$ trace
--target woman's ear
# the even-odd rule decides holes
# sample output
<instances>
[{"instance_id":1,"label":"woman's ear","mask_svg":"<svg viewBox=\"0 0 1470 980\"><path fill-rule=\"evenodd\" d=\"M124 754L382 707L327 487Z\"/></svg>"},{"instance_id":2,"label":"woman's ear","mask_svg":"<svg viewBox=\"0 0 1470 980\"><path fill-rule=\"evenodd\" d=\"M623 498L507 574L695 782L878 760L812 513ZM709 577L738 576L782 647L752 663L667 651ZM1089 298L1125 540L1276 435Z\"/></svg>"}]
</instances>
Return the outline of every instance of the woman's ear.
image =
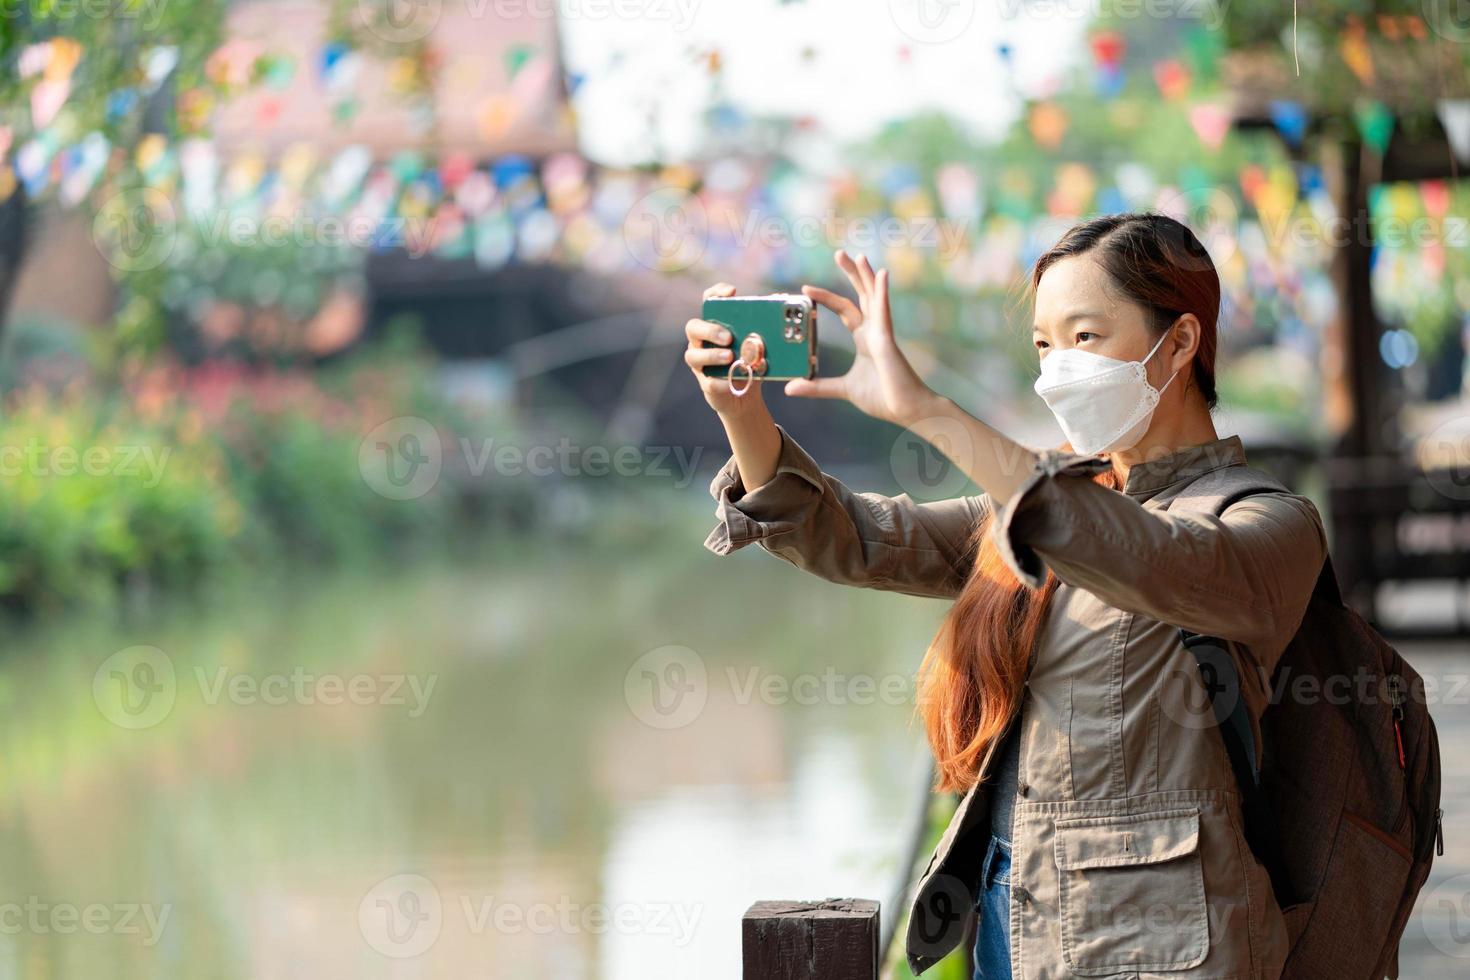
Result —
<instances>
[{"instance_id":1,"label":"woman's ear","mask_svg":"<svg viewBox=\"0 0 1470 980\"><path fill-rule=\"evenodd\" d=\"M1203 329L1202 325L1193 313L1185 313L1177 320L1172 331L1172 349L1170 354L1171 370L1180 370L1193 359L1198 351Z\"/></svg>"}]
</instances>

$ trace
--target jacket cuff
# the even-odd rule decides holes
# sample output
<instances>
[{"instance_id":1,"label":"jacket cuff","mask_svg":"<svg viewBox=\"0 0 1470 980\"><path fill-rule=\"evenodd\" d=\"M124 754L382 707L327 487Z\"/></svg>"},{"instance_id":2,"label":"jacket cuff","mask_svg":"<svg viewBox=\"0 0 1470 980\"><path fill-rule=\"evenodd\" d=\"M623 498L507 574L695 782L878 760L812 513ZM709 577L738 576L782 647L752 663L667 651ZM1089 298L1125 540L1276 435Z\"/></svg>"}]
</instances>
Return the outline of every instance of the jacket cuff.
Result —
<instances>
[{"instance_id":1,"label":"jacket cuff","mask_svg":"<svg viewBox=\"0 0 1470 980\"><path fill-rule=\"evenodd\" d=\"M746 492L733 455L719 470L710 484L710 492L716 503L715 515L718 521L703 544L717 555L727 555L750 543L795 529L804 517L804 510L820 499L825 487L825 479L818 464L777 424L781 442L775 477L754 491Z\"/></svg>"},{"instance_id":2,"label":"jacket cuff","mask_svg":"<svg viewBox=\"0 0 1470 980\"><path fill-rule=\"evenodd\" d=\"M1049 448L1039 450L1030 475L996 514L989 532L1003 560L1022 583L1035 590L1045 583L1046 569L1042 560L1029 544L1030 536L1047 521L1065 520L1062 507L1047 506L1059 491L1055 478L1062 476L1083 476L1089 478L1107 469L1111 464L1107 458Z\"/></svg>"}]
</instances>

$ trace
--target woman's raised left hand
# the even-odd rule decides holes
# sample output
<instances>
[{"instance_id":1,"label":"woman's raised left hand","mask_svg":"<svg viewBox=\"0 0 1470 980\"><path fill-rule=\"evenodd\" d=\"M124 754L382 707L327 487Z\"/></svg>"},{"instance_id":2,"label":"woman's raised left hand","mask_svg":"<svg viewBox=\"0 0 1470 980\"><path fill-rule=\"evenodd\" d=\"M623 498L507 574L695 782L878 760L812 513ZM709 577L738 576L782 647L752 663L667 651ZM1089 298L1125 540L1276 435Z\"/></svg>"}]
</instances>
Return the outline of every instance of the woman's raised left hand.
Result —
<instances>
[{"instance_id":1,"label":"woman's raised left hand","mask_svg":"<svg viewBox=\"0 0 1470 980\"><path fill-rule=\"evenodd\" d=\"M845 399L869 416L906 426L918 418L933 395L899 349L894 336L889 301L887 269L875 272L865 257L855 260L840 249L836 254L836 262L853 285L858 302L817 286L803 286L803 293L838 316L854 337L857 357L843 376L789 381L784 389L789 396Z\"/></svg>"}]
</instances>

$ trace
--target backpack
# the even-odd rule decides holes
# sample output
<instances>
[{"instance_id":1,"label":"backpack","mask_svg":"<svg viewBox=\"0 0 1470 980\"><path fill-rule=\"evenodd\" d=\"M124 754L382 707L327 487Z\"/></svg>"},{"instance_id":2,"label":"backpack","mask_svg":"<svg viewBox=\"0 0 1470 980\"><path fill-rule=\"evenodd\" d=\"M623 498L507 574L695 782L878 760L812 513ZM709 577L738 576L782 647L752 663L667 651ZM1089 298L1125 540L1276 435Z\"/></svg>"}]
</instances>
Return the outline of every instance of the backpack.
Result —
<instances>
[{"instance_id":1,"label":"backpack","mask_svg":"<svg viewBox=\"0 0 1470 980\"><path fill-rule=\"evenodd\" d=\"M1195 654L1241 792L1245 837L1268 872L1287 923L1290 948L1282 980L1379 980L1399 977L1398 944L1436 854L1443 855L1440 753L1435 725L1427 709L1423 679L1363 617L1344 604L1329 556L1324 564L1302 621L1272 673L1270 701L1260 720L1263 743L1259 771L1245 701L1220 694L1239 689L1235 664L1220 641L1180 629L1182 642ZM1223 513L1233 502L1255 493L1287 491L1283 485L1259 470L1237 465L1214 470L1194 482L1168 504L1169 513Z\"/></svg>"}]
</instances>

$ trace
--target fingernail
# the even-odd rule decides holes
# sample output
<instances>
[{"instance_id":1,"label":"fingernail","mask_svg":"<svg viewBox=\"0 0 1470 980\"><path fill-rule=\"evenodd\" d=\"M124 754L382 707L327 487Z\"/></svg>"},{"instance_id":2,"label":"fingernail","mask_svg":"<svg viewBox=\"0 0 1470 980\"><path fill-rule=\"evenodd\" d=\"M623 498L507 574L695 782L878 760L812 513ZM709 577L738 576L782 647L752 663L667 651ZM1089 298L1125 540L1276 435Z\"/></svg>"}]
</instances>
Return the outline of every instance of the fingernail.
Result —
<instances>
[{"instance_id":1,"label":"fingernail","mask_svg":"<svg viewBox=\"0 0 1470 980\"><path fill-rule=\"evenodd\" d=\"M732 338L731 334L728 331L722 330L719 335L720 342L729 342Z\"/></svg>"}]
</instances>

